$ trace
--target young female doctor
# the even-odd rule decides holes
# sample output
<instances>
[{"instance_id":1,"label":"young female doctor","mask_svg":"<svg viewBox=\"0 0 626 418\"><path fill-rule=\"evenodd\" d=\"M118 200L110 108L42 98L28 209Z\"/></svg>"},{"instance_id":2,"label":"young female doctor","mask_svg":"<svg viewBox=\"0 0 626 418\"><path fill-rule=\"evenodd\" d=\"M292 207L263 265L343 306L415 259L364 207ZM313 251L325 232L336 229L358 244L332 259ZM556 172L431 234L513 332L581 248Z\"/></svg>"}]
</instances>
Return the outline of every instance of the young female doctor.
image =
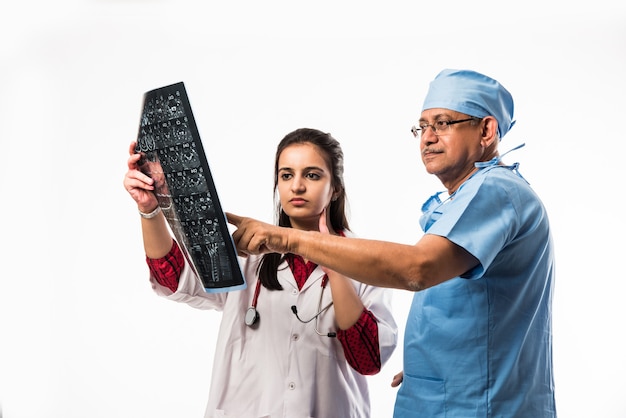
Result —
<instances>
[{"instance_id":1,"label":"young female doctor","mask_svg":"<svg viewBox=\"0 0 626 418\"><path fill-rule=\"evenodd\" d=\"M185 259L170 233L164 216L160 213L154 217L141 219L144 245L152 286L158 295L201 309L215 309L223 312L212 373L212 380L205 418L235 417L240 418L282 417L365 418L371 415L366 375L376 374L390 357L397 344L397 328L391 312L389 291L359 283L292 254L270 254L240 258L248 285L245 290L222 293L207 293ZM313 129L302 128L287 134L278 145L275 162L274 179L278 225L305 230L315 230L345 236L351 234L345 212L346 198L343 177L343 153L339 143L329 134ZM140 154L135 154L132 142L124 186L137 204L140 212L150 213L158 206L152 180L137 169Z\"/></svg>"}]
</instances>

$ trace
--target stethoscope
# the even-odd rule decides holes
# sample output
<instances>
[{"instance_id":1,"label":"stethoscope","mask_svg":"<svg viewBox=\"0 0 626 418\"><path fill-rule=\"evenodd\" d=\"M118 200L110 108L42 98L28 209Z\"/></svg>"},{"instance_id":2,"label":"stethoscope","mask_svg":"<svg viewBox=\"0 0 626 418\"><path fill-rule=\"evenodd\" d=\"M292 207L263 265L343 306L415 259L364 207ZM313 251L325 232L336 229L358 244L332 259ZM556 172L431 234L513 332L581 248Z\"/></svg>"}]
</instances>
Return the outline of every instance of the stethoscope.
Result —
<instances>
[{"instance_id":1,"label":"stethoscope","mask_svg":"<svg viewBox=\"0 0 626 418\"><path fill-rule=\"evenodd\" d=\"M318 312L308 320L304 321L298 315L296 305L291 305L291 311L301 323L308 323L315 320L315 330L318 335L332 338L337 336L336 332L321 333L318 329L318 320L319 316L333 305L332 301L322 308L323 295L328 282L328 276L325 274L321 282L321 289L318 305ZM257 282L251 306L246 312L244 319L245 325L255 328L258 324L260 317L257 308L258 298L261 286L261 281L257 279Z\"/></svg>"}]
</instances>

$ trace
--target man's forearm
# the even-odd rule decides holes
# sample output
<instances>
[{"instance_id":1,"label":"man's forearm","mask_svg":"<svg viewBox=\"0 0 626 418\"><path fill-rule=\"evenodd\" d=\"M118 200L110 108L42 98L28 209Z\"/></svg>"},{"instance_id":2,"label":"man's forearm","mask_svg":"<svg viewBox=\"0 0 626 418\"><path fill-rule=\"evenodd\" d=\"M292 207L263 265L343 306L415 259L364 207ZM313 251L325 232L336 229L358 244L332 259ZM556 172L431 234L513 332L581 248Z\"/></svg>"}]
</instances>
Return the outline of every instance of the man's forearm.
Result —
<instances>
[{"instance_id":1,"label":"man's forearm","mask_svg":"<svg viewBox=\"0 0 626 418\"><path fill-rule=\"evenodd\" d=\"M296 253L307 259L336 271L346 276L370 285L411 290L415 290L410 281L410 259L415 256L414 247L395 243L357 238L347 238L325 234L313 231L303 231L286 228L289 252Z\"/></svg>"}]
</instances>

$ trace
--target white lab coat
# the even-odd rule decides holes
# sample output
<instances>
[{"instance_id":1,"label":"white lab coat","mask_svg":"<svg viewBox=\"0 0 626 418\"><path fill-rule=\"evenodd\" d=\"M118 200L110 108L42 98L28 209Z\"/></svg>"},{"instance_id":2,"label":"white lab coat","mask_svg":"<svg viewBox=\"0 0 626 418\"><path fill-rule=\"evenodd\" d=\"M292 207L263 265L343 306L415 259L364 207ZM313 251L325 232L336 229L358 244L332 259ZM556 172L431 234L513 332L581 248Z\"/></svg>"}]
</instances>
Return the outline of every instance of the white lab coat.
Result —
<instances>
[{"instance_id":1,"label":"white lab coat","mask_svg":"<svg viewBox=\"0 0 626 418\"><path fill-rule=\"evenodd\" d=\"M236 418L366 418L370 416L370 403L366 377L356 372L346 361L341 343L337 339L318 335L315 331L315 321L301 323L291 311L291 306L296 305L300 318L306 321L317 313L324 272L318 265L300 291L286 262L279 268L278 279L283 287L283 291L271 291L261 286L257 307L260 317L257 329L253 329L244 323L245 312L251 305L257 280L256 269L260 261L259 255L240 259L247 282L247 289L225 293L207 293L186 262L176 293L160 285L151 277L152 286L159 295L201 309L213 309L223 311L212 372L212 380L205 418L231 417ZM379 344L382 365L389 359L397 343L397 326L392 316L390 290L369 286L352 281L366 308L373 312L378 321ZM334 320L334 310L333 306L319 317L318 331L325 333L338 330ZM322 308L331 301L331 292L329 284L323 294Z\"/></svg>"}]
</instances>

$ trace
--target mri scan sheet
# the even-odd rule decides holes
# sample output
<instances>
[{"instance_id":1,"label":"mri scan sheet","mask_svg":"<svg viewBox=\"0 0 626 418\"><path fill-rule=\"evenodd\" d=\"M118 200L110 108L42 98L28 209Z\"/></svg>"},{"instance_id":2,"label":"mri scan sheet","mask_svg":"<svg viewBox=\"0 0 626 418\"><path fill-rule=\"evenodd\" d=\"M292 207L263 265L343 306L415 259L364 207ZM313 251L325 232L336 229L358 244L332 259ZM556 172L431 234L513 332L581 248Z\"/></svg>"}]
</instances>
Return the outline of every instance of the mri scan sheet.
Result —
<instances>
[{"instance_id":1,"label":"mri scan sheet","mask_svg":"<svg viewBox=\"0 0 626 418\"><path fill-rule=\"evenodd\" d=\"M188 261L201 280L206 291L212 293L244 289L246 284L238 262L236 252L219 199L183 82L148 91L145 95L135 152L142 153L139 169L155 180L155 191L161 208L173 233Z\"/></svg>"}]
</instances>

